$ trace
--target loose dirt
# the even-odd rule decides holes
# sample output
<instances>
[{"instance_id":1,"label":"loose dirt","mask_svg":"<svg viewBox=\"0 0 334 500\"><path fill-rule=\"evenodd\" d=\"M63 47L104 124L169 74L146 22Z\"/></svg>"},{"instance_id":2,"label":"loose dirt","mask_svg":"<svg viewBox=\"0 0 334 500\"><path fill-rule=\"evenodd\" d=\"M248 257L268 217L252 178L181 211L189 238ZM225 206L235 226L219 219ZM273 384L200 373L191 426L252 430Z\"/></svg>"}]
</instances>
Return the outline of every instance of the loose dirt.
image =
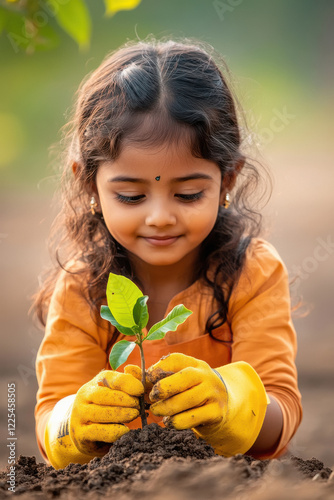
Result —
<instances>
[{"instance_id":1,"label":"loose dirt","mask_svg":"<svg viewBox=\"0 0 334 500\"><path fill-rule=\"evenodd\" d=\"M317 459L307 460L292 456L277 460L257 460L249 456L237 455L231 458L226 458L215 455L213 449L203 441L197 439L191 430L181 431L163 428L154 423L142 429L133 430L115 442L103 459L97 458L85 465L71 464L64 469L56 470L42 463L36 463L35 457L20 456L16 464L16 482L15 493L8 491L7 470L0 473L0 498L6 498L10 495L18 496L21 500L58 498L62 500L111 498L119 500L195 500L264 499L277 500L282 498L334 500L334 473Z\"/></svg>"}]
</instances>

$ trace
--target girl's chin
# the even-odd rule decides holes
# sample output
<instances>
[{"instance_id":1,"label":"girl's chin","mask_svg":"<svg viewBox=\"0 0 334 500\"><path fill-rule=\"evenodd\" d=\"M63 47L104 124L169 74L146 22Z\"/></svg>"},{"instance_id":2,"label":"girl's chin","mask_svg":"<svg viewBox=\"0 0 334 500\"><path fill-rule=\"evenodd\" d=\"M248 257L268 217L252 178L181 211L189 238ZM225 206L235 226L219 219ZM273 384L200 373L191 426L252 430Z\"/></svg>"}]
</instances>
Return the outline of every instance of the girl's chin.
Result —
<instances>
[{"instance_id":1,"label":"girl's chin","mask_svg":"<svg viewBox=\"0 0 334 500\"><path fill-rule=\"evenodd\" d=\"M130 260L134 265L138 264L140 265L157 267L170 266L177 265L181 260L173 256L156 256L152 255L150 256L146 255L136 254L129 252L128 255Z\"/></svg>"}]
</instances>

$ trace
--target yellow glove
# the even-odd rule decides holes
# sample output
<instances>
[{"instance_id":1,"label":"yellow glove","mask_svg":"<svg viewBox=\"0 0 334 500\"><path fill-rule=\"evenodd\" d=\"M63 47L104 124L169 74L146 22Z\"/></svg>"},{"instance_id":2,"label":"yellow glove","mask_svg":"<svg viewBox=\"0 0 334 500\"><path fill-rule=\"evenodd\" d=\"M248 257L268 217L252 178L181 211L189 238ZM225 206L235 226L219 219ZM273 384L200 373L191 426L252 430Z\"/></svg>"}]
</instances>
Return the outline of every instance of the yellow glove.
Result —
<instances>
[{"instance_id":1,"label":"yellow glove","mask_svg":"<svg viewBox=\"0 0 334 500\"><path fill-rule=\"evenodd\" d=\"M108 452L111 444L130 430L124 423L132 421L139 416L139 402L138 397L143 394L143 385L138 379L128 373L120 373L109 369L101 372L90 381L81 387L76 394L65 397L56 404L46 425L45 438L45 446L47 455L53 467L57 469L66 467L70 463L86 463L96 456L102 456Z\"/></svg>"},{"instance_id":2,"label":"yellow glove","mask_svg":"<svg viewBox=\"0 0 334 500\"><path fill-rule=\"evenodd\" d=\"M129 364L124 367L124 372L128 374L130 374L141 382L142 380L142 371L140 367L136 365ZM147 404L147 408L151 407L150 406L151 400L150 402L149 394L153 386L153 385L146 376L145 381L145 403Z\"/></svg>"},{"instance_id":3,"label":"yellow glove","mask_svg":"<svg viewBox=\"0 0 334 500\"><path fill-rule=\"evenodd\" d=\"M155 384L150 394L152 413L158 416L163 416L165 425L181 430L191 428L198 437L203 439L212 446L218 455L230 456L248 451L254 443L261 429L269 400L259 376L249 364L244 362L235 362L214 370L205 362L192 357L177 353L173 353L163 358L147 370L147 376L150 381Z\"/></svg>"}]
</instances>

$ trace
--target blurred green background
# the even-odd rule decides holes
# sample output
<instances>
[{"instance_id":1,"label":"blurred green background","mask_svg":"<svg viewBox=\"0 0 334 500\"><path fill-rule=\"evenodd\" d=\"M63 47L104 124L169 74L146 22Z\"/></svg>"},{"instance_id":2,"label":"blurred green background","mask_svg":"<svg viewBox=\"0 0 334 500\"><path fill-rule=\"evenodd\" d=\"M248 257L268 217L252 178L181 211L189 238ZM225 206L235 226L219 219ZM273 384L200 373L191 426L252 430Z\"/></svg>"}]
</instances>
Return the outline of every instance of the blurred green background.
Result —
<instances>
[{"instance_id":1,"label":"blurred green background","mask_svg":"<svg viewBox=\"0 0 334 500\"><path fill-rule=\"evenodd\" d=\"M333 385L333 280L334 276L333 127L333 24L334 4L329 0L229 0L223 1L189 0L143 0L135 10L118 12L113 18L106 17L103 1L86 2L93 22L90 46L84 51L64 32L58 30L59 46L30 55L14 50L5 32L0 37L1 78L0 83L0 174L1 330L3 347L0 354L1 369L2 409L6 406L7 382L15 381L17 386L17 417L18 453L39 455L35 442L33 411L37 386L34 373L34 360L42 335L29 316L30 296L38 286L38 275L48 261L46 240L55 211L51 201L58 182L54 174L58 159L50 153L61 137L59 130L67 122L76 91L83 77L98 66L106 54L130 39L142 39L151 34L157 37L192 37L209 43L224 56L234 76L238 94L259 147L258 157L271 169L274 180L274 192L264 212L267 230L266 236L278 249L295 281L291 288L294 299L303 298L304 304L295 320L299 341L298 366L305 413L303 422L290 450L303 458L317 457L334 466L334 452L329 443L334 431L332 414L334 410ZM1 464L6 464L5 434L1 450ZM50 16L50 26L56 26L55 20ZM307 310L308 316L300 317Z\"/></svg>"}]
</instances>

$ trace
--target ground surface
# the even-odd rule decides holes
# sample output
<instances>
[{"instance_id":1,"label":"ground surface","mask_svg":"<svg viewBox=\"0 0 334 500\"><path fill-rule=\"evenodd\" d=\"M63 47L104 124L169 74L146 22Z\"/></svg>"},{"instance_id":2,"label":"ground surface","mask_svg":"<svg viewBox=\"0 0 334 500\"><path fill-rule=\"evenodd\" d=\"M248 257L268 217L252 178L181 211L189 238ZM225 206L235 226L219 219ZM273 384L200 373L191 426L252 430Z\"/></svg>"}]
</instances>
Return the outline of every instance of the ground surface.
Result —
<instances>
[{"instance_id":1,"label":"ground surface","mask_svg":"<svg viewBox=\"0 0 334 500\"><path fill-rule=\"evenodd\" d=\"M282 460L264 461L255 460L247 456L238 455L230 459L217 456L211 447L204 442L197 440L191 430L179 431L164 429L154 423L141 430L131 431L116 442L102 459L96 458L86 465L72 464L65 468L57 471L43 464L36 464L35 458L20 456L16 468L16 487L15 496L19 495L22 500L52 498L56 497L62 500L85 497L89 499L104 498L117 498L121 500L133 500L137 498L154 499L202 500L204 498L216 499L261 498L268 489L274 492L273 485L280 486L280 490L294 489L293 498L322 498L327 500L334 497L334 474L317 459L305 461L293 456ZM7 491L7 475L3 472L0 476L0 495L5 498L13 494ZM311 492L313 497L304 497Z\"/></svg>"}]
</instances>

